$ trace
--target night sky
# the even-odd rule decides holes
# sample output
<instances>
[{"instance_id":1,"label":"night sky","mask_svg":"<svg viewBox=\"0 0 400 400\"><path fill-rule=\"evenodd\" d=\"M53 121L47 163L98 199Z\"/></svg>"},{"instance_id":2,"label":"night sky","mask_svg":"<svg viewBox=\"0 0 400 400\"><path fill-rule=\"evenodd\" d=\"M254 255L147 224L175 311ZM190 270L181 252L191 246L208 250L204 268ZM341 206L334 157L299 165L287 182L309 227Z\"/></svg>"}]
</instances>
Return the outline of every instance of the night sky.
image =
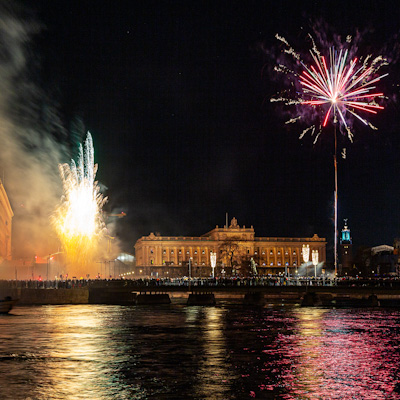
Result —
<instances>
[{"instance_id":1,"label":"night sky","mask_svg":"<svg viewBox=\"0 0 400 400\"><path fill-rule=\"evenodd\" d=\"M95 159L99 166L97 177L109 199L106 208L108 212L126 212L127 216L117 221L116 232L125 251L132 252L136 239L153 231L166 236L180 235L197 236L225 223L225 213L237 218L240 225L254 226L257 236L300 237L318 235L327 238L329 249L333 246L333 132L328 128L315 145L310 137L299 140L302 127L296 125L286 126L283 106L270 103L269 99L279 88L279 81L270 73L274 60L268 55L279 46L274 34L279 33L295 44L298 51L307 52L310 46L303 39L317 22L342 36L360 31L366 39L359 50L367 49L377 55L384 49L392 62L387 69L390 75L381 85L388 97L383 111L372 120L378 131L356 124L354 144L350 144L346 137L339 137L339 148L346 147L347 159L339 159L339 229L344 218L348 218L355 246L393 244L393 238L400 236L400 160L398 87L399 73L395 44L399 29L400 13L397 2L365 1L304 1L300 2L241 1L51 1L26 2L30 10L27 15L41 25L39 32L33 35L31 49L36 61L35 80L57 109L65 129L70 132L78 119L92 134L95 146ZM71 148L77 144L70 133Z\"/></svg>"}]
</instances>

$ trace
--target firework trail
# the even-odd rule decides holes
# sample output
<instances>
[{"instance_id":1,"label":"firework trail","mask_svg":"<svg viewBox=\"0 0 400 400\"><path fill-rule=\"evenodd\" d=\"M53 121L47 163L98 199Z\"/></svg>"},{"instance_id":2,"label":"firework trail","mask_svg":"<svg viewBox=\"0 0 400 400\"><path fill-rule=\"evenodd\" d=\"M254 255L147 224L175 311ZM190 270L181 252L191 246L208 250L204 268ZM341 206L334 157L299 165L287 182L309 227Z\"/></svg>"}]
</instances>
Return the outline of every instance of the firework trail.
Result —
<instances>
[{"instance_id":1,"label":"firework trail","mask_svg":"<svg viewBox=\"0 0 400 400\"><path fill-rule=\"evenodd\" d=\"M353 135L352 130L353 120L356 119L373 129L377 129L366 119L365 115L375 114L384 107L377 102L378 98L383 98L384 94L376 89L376 84L388 74L378 74L379 69L388 64L387 60L381 56L373 58L369 55L362 60L356 57L350 59L349 49L344 48L351 43L351 37L346 37L346 43L340 51L334 47L329 47L329 53L326 57L318 48L313 38L309 34L312 44L310 51L311 63L307 64L291 46L286 39L277 34L276 38L283 44L283 52L291 57L293 66L288 66L283 63L278 64L274 69L278 72L283 73L288 76L291 83L295 89L292 93L280 94L272 98L272 102L280 101L289 106L295 106L298 115L289 119L286 123L293 123L301 119L305 120L304 106L312 108L312 118L317 117L318 123L307 128L301 133L300 139L308 132L314 134L317 130L316 141L324 128L330 120L337 124L338 120L340 127L347 135L352 142ZM319 124L319 129L315 126Z\"/></svg>"},{"instance_id":2,"label":"firework trail","mask_svg":"<svg viewBox=\"0 0 400 400\"><path fill-rule=\"evenodd\" d=\"M92 138L89 132L85 142L85 149L80 144L78 163L72 160L70 165L60 163L59 168L63 186L63 196L60 203L52 217L52 223L61 242L65 260L68 266L68 271L77 276L87 272L90 264L94 262L98 252L98 246L104 235L105 227L102 217L101 210L107 199L103 197L95 180L98 165L94 163L94 151Z\"/></svg>"}]
</instances>

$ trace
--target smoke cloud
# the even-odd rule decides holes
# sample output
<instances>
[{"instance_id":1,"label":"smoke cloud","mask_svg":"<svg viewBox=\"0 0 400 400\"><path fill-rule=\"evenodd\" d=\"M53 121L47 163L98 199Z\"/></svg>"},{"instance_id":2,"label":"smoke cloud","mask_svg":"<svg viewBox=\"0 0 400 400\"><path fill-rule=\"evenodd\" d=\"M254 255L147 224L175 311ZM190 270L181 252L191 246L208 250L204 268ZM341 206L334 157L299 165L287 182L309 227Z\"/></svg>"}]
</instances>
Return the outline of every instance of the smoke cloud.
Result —
<instances>
[{"instance_id":1,"label":"smoke cloud","mask_svg":"<svg viewBox=\"0 0 400 400\"><path fill-rule=\"evenodd\" d=\"M36 62L34 56L29 50L32 38L41 30L40 24L32 21L26 11L14 4L3 2L0 6L0 167L1 177L14 212L12 242L13 258L33 259L34 255L42 256L57 251L57 242L49 223L49 217L56 205L62 192L62 187L58 172L58 163L65 159L66 149L62 142L66 134L54 107L50 106L46 96L33 79Z\"/></svg>"}]
</instances>

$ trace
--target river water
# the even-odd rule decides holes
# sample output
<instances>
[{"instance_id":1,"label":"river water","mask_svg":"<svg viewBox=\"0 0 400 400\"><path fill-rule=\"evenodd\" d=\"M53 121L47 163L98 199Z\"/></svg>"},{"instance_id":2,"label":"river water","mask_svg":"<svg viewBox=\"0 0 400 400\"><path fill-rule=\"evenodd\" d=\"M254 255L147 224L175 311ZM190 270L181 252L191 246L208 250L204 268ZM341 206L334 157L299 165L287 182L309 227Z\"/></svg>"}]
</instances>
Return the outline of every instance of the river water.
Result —
<instances>
[{"instance_id":1,"label":"river water","mask_svg":"<svg viewBox=\"0 0 400 400\"><path fill-rule=\"evenodd\" d=\"M252 308L229 304L213 307L187 307L183 305L172 304L168 306L118 306L84 305L16 307L10 315L0 315L0 399L137 399L319 399L400 399L400 311L387 309L339 309L301 308L296 306Z\"/></svg>"}]
</instances>

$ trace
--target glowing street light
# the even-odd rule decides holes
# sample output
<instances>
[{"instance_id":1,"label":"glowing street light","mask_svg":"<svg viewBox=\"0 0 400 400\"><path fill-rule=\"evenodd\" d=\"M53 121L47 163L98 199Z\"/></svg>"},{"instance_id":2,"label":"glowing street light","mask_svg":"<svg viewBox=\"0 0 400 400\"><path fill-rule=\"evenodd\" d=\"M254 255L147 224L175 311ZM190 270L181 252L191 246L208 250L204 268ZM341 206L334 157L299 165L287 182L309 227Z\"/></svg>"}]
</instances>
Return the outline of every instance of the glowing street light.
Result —
<instances>
[{"instance_id":1,"label":"glowing street light","mask_svg":"<svg viewBox=\"0 0 400 400\"><path fill-rule=\"evenodd\" d=\"M308 243L307 245L303 244L302 249L302 254L303 260L305 264L306 270L306 274L308 277L308 273L307 264L309 262L310 250Z\"/></svg>"},{"instance_id":2,"label":"glowing street light","mask_svg":"<svg viewBox=\"0 0 400 400\"><path fill-rule=\"evenodd\" d=\"M306 263L310 262L309 261L310 249L308 244L306 245L303 244L302 251L303 261Z\"/></svg>"},{"instance_id":3,"label":"glowing street light","mask_svg":"<svg viewBox=\"0 0 400 400\"><path fill-rule=\"evenodd\" d=\"M318 250L312 250L312 262L314 266L315 272L315 277L317 277L316 267L319 261L319 254Z\"/></svg>"},{"instance_id":4,"label":"glowing street light","mask_svg":"<svg viewBox=\"0 0 400 400\"><path fill-rule=\"evenodd\" d=\"M212 252L211 250L210 255L210 260L212 271L212 275L213 279L215 277L215 273L213 272L215 272L216 262L216 252Z\"/></svg>"},{"instance_id":5,"label":"glowing street light","mask_svg":"<svg viewBox=\"0 0 400 400\"><path fill-rule=\"evenodd\" d=\"M47 258L47 268L46 279L48 282L49 278L49 270L51 266L51 261L54 260L55 257L54 256L59 254L63 254L63 252L54 252L56 253L49 254Z\"/></svg>"}]
</instances>

